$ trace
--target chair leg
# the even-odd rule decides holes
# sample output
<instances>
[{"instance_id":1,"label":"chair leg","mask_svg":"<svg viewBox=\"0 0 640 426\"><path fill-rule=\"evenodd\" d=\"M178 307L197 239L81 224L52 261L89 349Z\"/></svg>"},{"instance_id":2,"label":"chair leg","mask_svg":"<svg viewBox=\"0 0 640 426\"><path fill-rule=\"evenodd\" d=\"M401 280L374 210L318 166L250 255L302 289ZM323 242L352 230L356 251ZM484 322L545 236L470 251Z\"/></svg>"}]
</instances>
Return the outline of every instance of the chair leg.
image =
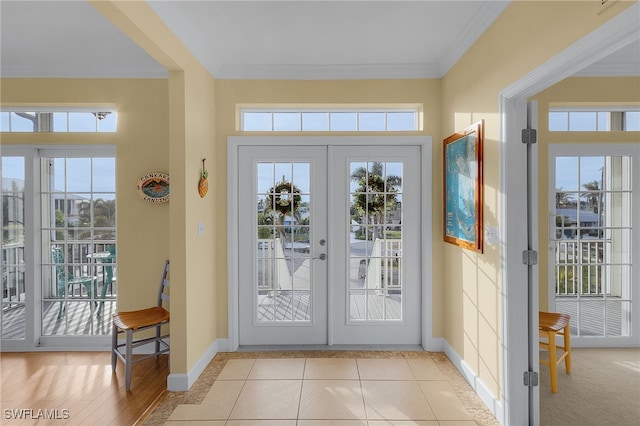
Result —
<instances>
[{"instance_id":1,"label":"chair leg","mask_svg":"<svg viewBox=\"0 0 640 426\"><path fill-rule=\"evenodd\" d=\"M564 336L564 350L566 354L564 359L566 372L567 374L571 374L571 353L570 330L570 326L566 325L563 332Z\"/></svg>"},{"instance_id":2,"label":"chair leg","mask_svg":"<svg viewBox=\"0 0 640 426\"><path fill-rule=\"evenodd\" d=\"M125 361L126 359L125 366L125 389L127 392L130 390L131 380L132 358L133 330L126 330L126 350Z\"/></svg>"},{"instance_id":3,"label":"chair leg","mask_svg":"<svg viewBox=\"0 0 640 426\"><path fill-rule=\"evenodd\" d=\"M106 296L106 289L112 284L110 283L106 283L108 284L103 284L103 288L102 289L100 298L103 299L99 302L99 306L97 311L96 316L101 316L103 308L104 308L104 300ZM97 295L97 291L96 289L96 293Z\"/></svg>"},{"instance_id":4,"label":"chair leg","mask_svg":"<svg viewBox=\"0 0 640 426\"><path fill-rule=\"evenodd\" d=\"M558 361L557 363L556 344L556 333L552 331L548 331L549 351L550 377L552 393L557 393L558 388L557 379L557 369Z\"/></svg>"},{"instance_id":5,"label":"chair leg","mask_svg":"<svg viewBox=\"0 0 640 426\"><path fill-rule=\"evenodd\" d=\"M114 323L112 327L112 346L111 359L112 371L115 372L116 368L117 361L117 357L116 353L118 340L118 328L116 324Z\"/></svg>"},{"instance_id":6,"label":"chair leg","mask_svg":"<svg viewBox=\"0 0 640 426\"><path fill-rule=\"evenodd\" d=\"M160 345L161 328L162 327L158 326L156 328L156 333L155 350L156 355L155 357L157 361L159 359Z\"/></svg>"}]
</instances>

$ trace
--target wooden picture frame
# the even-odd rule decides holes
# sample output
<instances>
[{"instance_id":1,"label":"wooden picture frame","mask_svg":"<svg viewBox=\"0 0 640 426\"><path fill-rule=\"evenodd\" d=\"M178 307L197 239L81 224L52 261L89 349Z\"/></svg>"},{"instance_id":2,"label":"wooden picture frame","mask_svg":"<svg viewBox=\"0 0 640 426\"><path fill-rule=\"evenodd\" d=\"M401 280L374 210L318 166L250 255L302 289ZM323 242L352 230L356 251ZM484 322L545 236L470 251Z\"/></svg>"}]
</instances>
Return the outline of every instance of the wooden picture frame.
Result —
<instances>
[{"instance_id":1,"label":"wooden picture frame","mask_svg":"<svg viewBox=\"0 0 640 426\"><path fill-rule=\"evenodd\" d=\"M459 132L455 133L443 140L443 149L444 241L455 245L481 253L483 252L483 161L484 121L479 121Z\"/></svg>"}]
</instances>

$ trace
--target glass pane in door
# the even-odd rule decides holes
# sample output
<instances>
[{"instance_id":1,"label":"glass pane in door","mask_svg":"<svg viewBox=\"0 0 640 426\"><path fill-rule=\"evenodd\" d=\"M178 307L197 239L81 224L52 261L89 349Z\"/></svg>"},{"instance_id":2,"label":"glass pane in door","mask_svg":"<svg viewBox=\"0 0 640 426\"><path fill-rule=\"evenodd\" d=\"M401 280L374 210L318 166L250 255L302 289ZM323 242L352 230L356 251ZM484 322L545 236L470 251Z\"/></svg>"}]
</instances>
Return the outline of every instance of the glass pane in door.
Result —
<instances>
[{"instance_id":1,"label":"glass pane in door","mask_svg":"<svg viewBox=\"0 0 640 426\"><path fill-rule=\"evenodd\" d=\"M555 204L555 263L555 300L556 310L571 315L572 331L576 336L611 337L631 336L632 282L632 218L631 156L557 156L556 161Z\"/></svg>"},{"instance_id":2,"label":"glass pane in door","mask_svg":"<svg viewBox=\"0 0 640 426\"><path fill-rule=\"evenodd\" d=\"M403 163L382 161L350 162L350 214L349 257L350 273L348 314L349 322L378 321L394 321L403 319L403 230L402 204L403 198Z\"/></svg>"},{"instance_id":3,"label":"glass pane in door","mask_svg":"<svg viewBox=\"0 0 640 426\"><path fill-rule=\"evenodd\" d=\"M42 335L107 335L111 333L111 315L116 312L116 221L115 158L45 158L41 160L42 256L41 282L42 288Z\"/></svg>"},{"instance_id":4,"label":"glass pane in door","mask_svg":"<svg viewBox=\"0 0 640 426\"><path fill-rule=\"evenodd\" d=\"M25 237L25 213L24 209L25 181L25 162L24 157L2 157L2 236L3 240L2 249L2 300L0 316L2 326L1 335L2 339L25 339L26 313L25 303L26 299L24 251Z\"/></svg>"},{"instance_id":5,"label":"glass pane in door","mask_svg":"<svg viewBox=\"0 0 640 426\"><path fill-rule=\"evenodd\" d=\"M310 164L306 162L259 162L257 166L257 195L256 199L257 219L255 226L257 237L256 271L255 304L257 323L308 323L312 319L311 267L310 243L309 239L312 216L310 210L312 196L310 192Z\"/></svg>"}]
</instances>

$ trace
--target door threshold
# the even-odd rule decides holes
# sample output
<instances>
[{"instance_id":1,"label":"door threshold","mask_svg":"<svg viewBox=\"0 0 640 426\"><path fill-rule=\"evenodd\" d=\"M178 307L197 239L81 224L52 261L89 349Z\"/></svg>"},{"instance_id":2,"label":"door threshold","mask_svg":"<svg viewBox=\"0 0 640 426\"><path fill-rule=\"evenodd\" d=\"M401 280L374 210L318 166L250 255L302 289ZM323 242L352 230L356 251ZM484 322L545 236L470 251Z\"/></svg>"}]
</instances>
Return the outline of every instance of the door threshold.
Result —
<instances>
[{"instance_id":1,"label":"door threshold","mask_svg":"<svg viewBox=\"0 0 640 426\"><path fill-rule=\"evenodd\" d=\"M424 349L419 345L243 345L238 347L237 352L253 352L286 351L409 351L424 352Z\"/></svg>"}]
</instances>

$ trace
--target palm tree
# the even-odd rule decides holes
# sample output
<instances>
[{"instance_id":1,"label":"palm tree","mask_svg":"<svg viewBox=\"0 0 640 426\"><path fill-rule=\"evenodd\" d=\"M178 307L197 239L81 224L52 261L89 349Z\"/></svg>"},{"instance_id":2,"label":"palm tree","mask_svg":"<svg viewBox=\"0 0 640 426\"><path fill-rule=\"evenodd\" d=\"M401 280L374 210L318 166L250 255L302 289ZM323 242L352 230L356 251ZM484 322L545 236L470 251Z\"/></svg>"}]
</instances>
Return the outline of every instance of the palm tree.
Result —
<instances>
[{"instance_id":1,"label":"palm tree","mask_svg":"<svg viewBox=\"0 0 640 426\"><path fill-rule=\"evenodd\" d=\"M371 222L373 232L372 239L376 239L379 232L384 229L385 218L385 214L391 211L397 203L397 198L398 188L402 182L402 178L398 176L384 174L384 164L381 162L372 162L368 171L365 167L360 167L354 170L351 175L351 180L358 183L352 205L352 209L365 227Z\"/></svg>"},{"instance_id":2,"label":"palm tree","mask_svg":"<svg viewBox=\"0 0 640 426\"><path fill-rule=\"evenodd\" d=\"M600 207L600 203L601 193L599 192L600 186L598 181L594 180L594 181L589 182L582 185L584 189L591 192L581 194L585 199L587 204L595 213L599 213Z\"/></svg>"},{"instance_id":3,"label":"palm tree","mask_svg":"<svg viewBox=\"0 0 640 426\"><path fill-rule=\"evenodd\" d=\"M568 193L562 191L562 187L558 188L556 188L556 207L559 208L564 207L568 205L570 201Z\"/></svg>"}]
</instances>

